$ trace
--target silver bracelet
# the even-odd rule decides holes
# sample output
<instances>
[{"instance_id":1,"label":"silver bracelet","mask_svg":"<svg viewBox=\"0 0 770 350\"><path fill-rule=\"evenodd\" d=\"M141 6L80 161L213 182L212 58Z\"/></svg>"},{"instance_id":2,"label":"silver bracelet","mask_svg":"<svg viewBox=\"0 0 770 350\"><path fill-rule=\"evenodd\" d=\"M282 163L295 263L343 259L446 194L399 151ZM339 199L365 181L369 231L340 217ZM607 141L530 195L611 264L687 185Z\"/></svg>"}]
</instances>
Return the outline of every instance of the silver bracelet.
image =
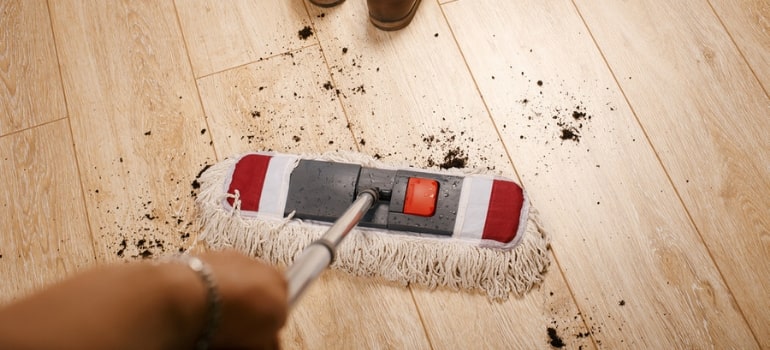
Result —
<instances>
[{"instance_id":1,"label":"silver bracelet","mask_svg":"<svg viewBox=\"0 0 770 350\"><path fill-rule=\"evenodd\" d=\"M199 276L206 286L207 292L207 309L204 327L202 332L195 345L195 350L204 350L208 349L214 333L220 321L221 313L221 300L218 289L209 265L197 257L188 255L180 255L173 259L187 265Z\"/></svg>"}]
</instances>

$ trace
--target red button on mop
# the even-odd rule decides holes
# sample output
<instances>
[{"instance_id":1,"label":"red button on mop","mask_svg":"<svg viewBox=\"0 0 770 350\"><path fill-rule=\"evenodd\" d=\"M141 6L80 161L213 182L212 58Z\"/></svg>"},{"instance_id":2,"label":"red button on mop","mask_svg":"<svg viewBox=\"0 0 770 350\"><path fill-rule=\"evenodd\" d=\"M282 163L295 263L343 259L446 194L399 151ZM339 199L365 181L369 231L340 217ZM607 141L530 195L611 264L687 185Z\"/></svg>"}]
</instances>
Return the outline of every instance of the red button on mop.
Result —
<instances>
[{"instance_id":1,"label":"red button on mop","mask_svg":"<svg viewBox=\"0 0 770 350\"><path fill-rule=\"evenodd\" d=\"M405 214L428 217L434 216L437 198L438 186L438 181L425 178L419 178L413 177L408 180L403 213Z\"/></svg>"}]
</instances>

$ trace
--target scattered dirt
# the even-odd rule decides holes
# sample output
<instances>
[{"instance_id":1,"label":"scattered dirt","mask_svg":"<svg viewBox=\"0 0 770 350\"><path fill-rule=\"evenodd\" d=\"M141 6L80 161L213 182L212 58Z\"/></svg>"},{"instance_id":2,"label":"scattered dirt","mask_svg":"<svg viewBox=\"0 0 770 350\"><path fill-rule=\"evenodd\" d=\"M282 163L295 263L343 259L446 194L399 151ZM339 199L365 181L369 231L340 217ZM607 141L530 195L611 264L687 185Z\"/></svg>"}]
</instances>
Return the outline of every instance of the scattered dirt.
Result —
<instances>
[{"instance_id":1,"label":"scattered dirt","mask_svg":"<svg viewBox=\"0 0 770 350\"><path fill-rule=\"evenodd\" d=\"M166 253L166 242L163 240L154 238L150 239L146 238L140 238L130 244L132 250L136 251L136 254L130 256L130 258L139 258L146 259L151 258L156 254ZM129 248L129 242L126 238L122 238L122 239L118 246L119 249L116 251L116 255L122 258L126 256L126 252ZM183 251L183 248L179 247L180 251Z\"/></svg>"},{"instance_id":2,"label":"scattered dirt","mask_svg":"<svg viewBox=\"0 0 770 350\"><path fill-rule=\"evenodd\" d=\"M178 251L184 251L189 244L190 236L196 234L194 220L186 218L194 215L193 202L188 199L197 197L196 189L201 185L197 180L209 166L205 164L213 162L208 158L200 164L200 171L193 180L189 171L184 171L179 167L187 163L177 163L176 159L189 159L190 154L182 151L170 158L171 164L155 179L138 178L132 171L133 167L123 167L124 157L118 154L113 158L111 166L101 167L93 166L100 180L108 181L112 178L135 178L129 191L128 185L122 187L106 189L92 188L87 189L87 195L92 198L92 205L106 221L101 225L94 227L97 240L103 242L104 248L119 259L129 260L136 259L154 258ZM152 181L162 181L166 188L176 189L171 191L156 192L152 191ZM189 183L193 187L188 198L185 192ZM126 193L118 198L112 194L122 192Z\"/></svg>"},{"instance_id":3,"label":"scattered dirt","mask_svg":"<svg viewBox=\"0 0 770 350\"><path fill-rule=\"evenodd\" d=\"M459 168L464 168L468 162L468 157L463 150L458 147L457 148L449 150L444 157L444 162L438 165L441 169Z\"/></svg>"},{"instance_id":4,"label":"scattered dirt","mask_svg":"<svg viewBox=\"0 0 770 350\"><path fill-rule=\"evenodd\" d=\"M572 113L572 117L576 120L586 119L586 112L581 111L578 109L577 109Z\"/></svg>"},{"instance_id":5,"label":"scattered dirt","mask_svg":"<svg viewBox=\"0 0 770 350\"><path fill-rule=\"evenodd\" d=\"M557 333L556 329L552 327L548 327L547 329L547 333L549 338L549 343L552 347L557 348L562 348L566 345L563 341L562 339Z\"/></svg>"},{"instance_id":6,"label":"scattered dirt","mask_svg":"<svg viewBox=\"0 0 770 350\"><path fill-rule=\"evenodd\" d=\"M600 339L591 339L592 337L601 333L601 326L592 325L593 320L590 316L586 317L579 311L569 308L564 309L564 299L556 293L551 291L546 294L551 298L557 297L545 302L550 305L549 311L551 319L546 326L549 344L556 348L582 349L586 347L594 340L600 343Z\"/></svg>"},{"instance_id":7,"label":"scattered dirt","mask_svg":"<svg viewBox=\"0 0 770 350\"><path fill-rule=\"evenodd\" d=\"M365 88L363 84L361 84L361 85L351 89L355 95L355 93L365 94L366 92Z\"/></svg>"},{"instance_id":8,"label":"scattered dirt","mask_svg":"<svg viewBox=\"0 0 770 350\"><path fill-rule=\"evenodd\" d=\"M440 158L444 161L436 161L433 156L429 156L426 161L426 167L438 167L443 169L458 168L464 168L469 165L469 157L466 150L457 145L458 142L467 142L474 143L473 137L466 136L464 131L457 133L448 128L442 128L438 134L428 135L422 134L422 140L428 150L435 149L442 152ZM478 159L483 161L487 158L483 156Z\"/></svg>"},{"instance_id":9,"label":"scattered dirt","mask_svg":"<svg viewBox=\"0 0 770 350\"><path fill-rule=\"evenodd\" d=\"M570 144L578 144L586 137L596 137L591 131L591 121L593 117L609 111L617 110L610 102L605 103L606 110L598 108L595 100L599 95L582 96L579 91L569 91L565 86L567 82L550 81L547 85L544 79L531 79L524 71L515 71L516 80L535 85L535 88L528 88L524 95L517 101L523 106L521 116L525 119L518 124L517 136L523 140L538 141L553 145L554 137L557 145L562 145L566 147ZM582 85L590 85L598 82L583 81ZM533 132L527 133L525 128L531 128ZM593 86L588 88L595 91L598 86ZM552 136L543 140L544 135ZM544 162L548 155L544 153ZM608 86L605 90L611 90ZM585 150L590 152L590 148Z\"/></svg>"},{"instance_id":10,"label":"scattered dirt","mask_svg":"<svg viewBox=\"0 0 770 350\"><path fill-rule=\"evenodd\" d=\"M563 126L562 124L560 132L561 130L561 135L559 136L561 140L571 140L579 143L580 137L579 131L575 128L570 126Z\"/></svg>"},{"instance_id":11,"label":"scattered dirt","mask_svg":"<svg viewBox=\"0 0 770 350\"><path fill-rule=\"evenodd\" d=\"M572 141L579 142L581 137L581 131L584 127L584 122L592 118L592 117L585 112L583 106L579 105L574 107L574 108L570 114L571 119L567 118L562 115L555 115L551 118L557 120L557 125L560 129L560 133L559 137L563 141L567 140Z\"/></svg>"},{"instance_id":12,"label":"scattered dirt","mask_svg":"<svg viewBox=\"0 0 770 350\"><path fill-rule=\"evenodd\" d=\"M119 245L120 248L117 252L117 256L119 257L123 257L125 250L127 247L127 243L126 239L123 239Z\"/></svg>"},{"instance_id":13,"label":"scattered dirt","mask_svg":"<svg viewBox=\"0 0 770 350\"><path fill-rule=\"evenodd\" d=\"M194 190L196 190L200 188L200 183L198 180L204 172L212 166L211 164L207 164L203 166L203 167L196 176L194 180L192 181L191 185L193 189ZM192 193L194 198L196 196L194 191Z\"/></svg>"},{"instance_id":14,"label":"scattered dirt","mask_svg":"<svg viewBox=\"0 0 770 350\"><path fill-rule=\"evenodd\" d=\"M314 34L311 27L307 26L306 26L305 27L298 31L298 35L301 40L305 40Z\"/></svg>"},{"instance_id":15,"label":"scattered dirt","mask_svg":"<svg viewBox=\"0 0 770 350\"><path fill-rule=\"evenodd\" d=\"M196 178L196 179L200 178L205 171L209 169L212 165L213 164L205 164L199 172L197 173Z\"/></svg>"}]
</instances>

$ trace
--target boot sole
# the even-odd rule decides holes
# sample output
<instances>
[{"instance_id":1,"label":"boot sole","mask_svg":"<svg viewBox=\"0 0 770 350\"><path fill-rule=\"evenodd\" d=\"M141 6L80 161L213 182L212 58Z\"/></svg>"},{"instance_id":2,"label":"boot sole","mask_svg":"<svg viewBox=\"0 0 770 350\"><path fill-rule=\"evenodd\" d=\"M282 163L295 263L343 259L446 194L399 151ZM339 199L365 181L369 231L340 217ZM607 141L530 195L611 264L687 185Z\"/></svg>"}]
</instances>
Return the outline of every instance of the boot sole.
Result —
<instances>
[{"instance_id":1,"label":"boot sole","mask_svg":"<svg viewBox=\"0 0 770 350\"><path fill-rule=\"evenodd\" d=\"M313 0L309 0L309 2L316 6L326 8L328 8L336 6L344 2L346 0L340 0L329 3L321 3Z\"/></svg>"},{"instance_id":2,"label":"boot sole","mask_svg":"<svg viewBox=\"0 0 770 350\"><path fill-rule=\"evenodd\" d=\"M376 18L370 15L370 22L377 28L381 30L388 31L394 31L399 30L407 26L412 20L415 15L421 1L422 0L417 0L412 7L407 15L401 19L393 21L383 21Z\"/></svg>"}]
</instances>

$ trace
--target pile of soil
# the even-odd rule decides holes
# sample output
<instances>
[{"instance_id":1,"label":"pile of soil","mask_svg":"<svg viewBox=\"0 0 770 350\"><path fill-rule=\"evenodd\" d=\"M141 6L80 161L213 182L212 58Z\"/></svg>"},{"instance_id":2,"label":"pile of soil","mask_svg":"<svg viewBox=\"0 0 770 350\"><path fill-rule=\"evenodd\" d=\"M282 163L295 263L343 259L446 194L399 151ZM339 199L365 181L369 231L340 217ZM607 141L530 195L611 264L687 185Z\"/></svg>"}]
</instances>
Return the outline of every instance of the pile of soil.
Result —
<instances>
[{"instance_id":1,"label":"pile of soil","mask_svg":"<svg viewBox=\"0 0 770 350\"><path fill-rule=\"evenodd\" d=\"M304 27L298 31L298 35L301 40L305 40L314 34L311 27L307 26L306 26Z\"/></svg>"}]
</instances>

